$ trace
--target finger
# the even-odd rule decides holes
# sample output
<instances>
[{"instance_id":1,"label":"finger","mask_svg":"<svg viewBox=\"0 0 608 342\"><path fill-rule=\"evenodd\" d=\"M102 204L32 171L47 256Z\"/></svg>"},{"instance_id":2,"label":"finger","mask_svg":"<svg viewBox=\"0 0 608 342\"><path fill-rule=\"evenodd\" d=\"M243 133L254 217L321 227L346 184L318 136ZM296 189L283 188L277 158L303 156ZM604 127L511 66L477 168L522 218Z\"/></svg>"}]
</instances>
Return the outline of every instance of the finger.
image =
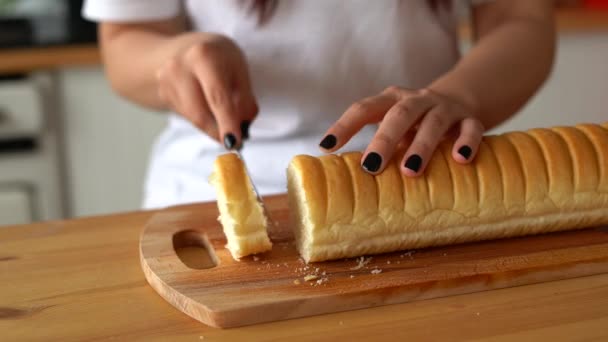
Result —
<instances>
[{"instance_id":1,"label":"finger","mask_svg":"<svg viewBox=\"0 0 608 342\"><path fill-rule=\"evenodd\" d=\"M192 74L185 69L178 59L172 59L162 68L157 72L158 92L159 98L169 106L174 111L190 121L190 122L216 140L218 139L217 127L206 102L199 84Z\"/></svg>"},{"instance_id":2,"label":"finger","mask_svg":"<svg viewBox=\"0 0 608 342\"><path fill-rule=\"evenodd\" d=\"M440 106L435 106L423 118L414 140L404 156L401 168L403 173L407 176L416 176L422 173L436 148L439 143L442 139L444 135L454 123L455 119Z\"/></svg>"},{"instance_id":3,"label":"finger","mask_svg":"<svg viewBox=\"0 0 608 342\"><path fill-rule=\"evenodd\" d=\"M234 87L231 81L229 68L221 64L207 63L197 63L194 69L194 72L202 88L209 107L216 121L219 131L219 135L225 146L228 150L239 148L242 142L241 137L241 118L237 111L233 101Z\"/></svg>"},{"instance_id":4,"label":"finger","mask_svg":"<svg viewBox=\"0 0 608 342\"><path fill-rule=\"evenodd\" d=\"M158 96L162 103L174 110L174 104L177 99L173 85L175 82L176 75L181 72L181 67L177 60L178 59L171 59L156 72L157 92Z\"/></svg>"},{"instance_id":5,"label":"finger","mask_svg":"<svg viewBox=\"0 0 608 342\"><path fill-rule=\"evenodd\" d=\"M244 141L249 138L249 129L250 125L257 115L259 108L255 99L252 89L248 71L244 63L243 66L236 74L236 84L237 90L234 97L234 101L238 112L241 116L241 124L240 122L241 135Z\"/></svg>"},{"instance_id":6,"label":"finger","mask_svg":"<svg viewBox=\"0 0 608 342\"><path fill-rule=\"evenodd\" d=\"M400 150L404 154L411 144L415 136L415 130L409 130L404 136L401 140L398 145L397 150Z\"/></svg>"},{"instance_id":7,"label":"finger","mask_svg":"<svg viewBox=\"0 0 608 342\"><path fill-rule=\"evenodd\" d=\"M430 101L422 97L412 96L396 103L386 114L362 158L362 165L363 169L373 174L381 172L388 161L389 161L398 145L403 139L404 135L410 130L412 126L432 105Z\"/></svg>"},{"instance_id":8,"label":"finger","mask_svg":"<svg viewBox=\"0 0 608 342\"><path fill-rule=\"evenodd\" d=\"M483 137L484 128L481 122L474 118L469 117L461 121L460 126L460 133L453 146L452 155L457 162L465 164L471 162L474 158L478 150L479 145Z\"/></svg>"},{"instance_id":9,"label":"finger","mask_svg":"<svg viewBox=\"0 0 608 342\"><path fill-rule=\"evenodd\" d=\"M219 131L215 120L205 98L201 87L197 80L190 74L183 73L185 74L175 83L177 98L181 113L190 120L193 124L215 140L219 142Z\"/></svg>"},{"instance_id":10,"label":"finger","mask_svg":"<svg viewBox=\"0 0 608 342\"><path fill-rule=\"evenodd\" d=\"M378 122L382 119L387 111L395 104L396 100L394 96L386 94L366 98L350 106L347 110L334 124L327 132L319 145L324 151L331 152L336 150L343 146L359 131L367 124Z\"/></svg>"}]
</instances>

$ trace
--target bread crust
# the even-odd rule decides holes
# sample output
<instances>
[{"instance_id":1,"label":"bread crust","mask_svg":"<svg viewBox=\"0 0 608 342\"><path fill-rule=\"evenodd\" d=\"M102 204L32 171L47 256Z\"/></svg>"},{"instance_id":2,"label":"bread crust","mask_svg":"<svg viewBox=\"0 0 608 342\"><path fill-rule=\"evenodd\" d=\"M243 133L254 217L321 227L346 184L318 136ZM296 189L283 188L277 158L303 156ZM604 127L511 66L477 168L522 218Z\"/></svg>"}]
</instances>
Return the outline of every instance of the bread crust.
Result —
<instances>
[{"instance_id":1,"label":"bread crust","mask_svg":"<svg viewBox=\"0 0 608 342\"><path fill-rule=\"evenodd\" d=\"M210 181L216 189L218 209L220 213L219 221L220 221L227 239L227 247L234 259L239 259L245 256L271 250L272 244L267 233L267 220L264 215L262 205L257 200L251 183L246 173L243 162L233 153L228 153L218 157L215 161Z\"/></svg>"},{"instance_id":2,"label":"bread crust","mask_svg":"<svg viewBox=\"0 0 608 342\"><path fill-rule=\"evenodd\" d=\"M371 176L360 168L361 153L355 152L321 157L297 156L291 161L289 174L290 192L299 191L292 210L297 210L301 218L293 223L296 235L308 237L297 242L302 257L308 262L319 261L431 246L533 234L608 224L608 125L585 124L574 127L560 127L507 133L497 136L484 137L475 160L467 165L458 164L451 155L453 141L443 142L433 156L424 175L414 178L401 175L398 167L403 153L397 155L388 165L386 171L377 176Z\"/></svg>"}]
</instances>

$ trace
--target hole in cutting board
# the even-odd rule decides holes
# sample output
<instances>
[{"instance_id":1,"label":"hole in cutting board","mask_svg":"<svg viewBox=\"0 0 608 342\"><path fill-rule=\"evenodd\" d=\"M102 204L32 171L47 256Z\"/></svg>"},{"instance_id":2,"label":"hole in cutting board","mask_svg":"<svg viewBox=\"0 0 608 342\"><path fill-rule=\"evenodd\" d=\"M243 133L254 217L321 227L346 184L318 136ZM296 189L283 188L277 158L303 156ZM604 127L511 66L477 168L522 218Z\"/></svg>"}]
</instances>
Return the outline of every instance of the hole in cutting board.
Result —
<instances>
[{"instance_id":1,"label":"hole in cutting board","mask_svg":"<svg viewBox=\"0 0 608 342\"><path fill-rule=\"evenodd\" d=\"M192 269L208 269L217 266L217 259L213 249L206 237L201 233L191 230L184 231L181 231L173 235L173 247L180 260L188 267Z\"/></svg>"}]
</instances>

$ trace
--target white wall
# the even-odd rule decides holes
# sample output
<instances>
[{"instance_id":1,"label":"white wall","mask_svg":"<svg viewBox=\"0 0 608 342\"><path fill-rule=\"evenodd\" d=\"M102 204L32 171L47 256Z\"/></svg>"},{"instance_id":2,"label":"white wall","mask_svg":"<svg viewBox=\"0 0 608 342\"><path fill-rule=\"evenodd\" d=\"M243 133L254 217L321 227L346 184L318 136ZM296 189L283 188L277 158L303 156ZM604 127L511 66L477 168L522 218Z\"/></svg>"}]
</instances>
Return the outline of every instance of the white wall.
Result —
<instances>
[{"instance_id":1,"label":"white wall","mask_svg":"<svg viewBox=\"0 0 608 342\"><path fill-rule=\"evenodd\" d=\"M508 122L495 129L492 133L546 126L565 125L571 125L584 122L608 122L608 32L597 33L578 33L564 34L560 36L556 61L552 75L540 92L529 102L521 112Z\"/></svg>"}]
</instances>

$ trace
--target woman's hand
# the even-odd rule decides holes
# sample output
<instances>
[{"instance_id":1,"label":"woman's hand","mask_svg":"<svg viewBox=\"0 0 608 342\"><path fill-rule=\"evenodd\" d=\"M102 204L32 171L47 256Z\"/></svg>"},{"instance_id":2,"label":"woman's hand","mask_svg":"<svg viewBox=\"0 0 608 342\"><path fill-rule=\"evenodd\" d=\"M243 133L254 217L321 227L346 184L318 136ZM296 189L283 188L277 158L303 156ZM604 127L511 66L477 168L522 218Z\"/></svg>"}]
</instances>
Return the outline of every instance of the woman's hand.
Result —
<instances>
[{"instance_id":1,"label":"woman's hand","mask_svg":"<svg viewBox=\"0 0 608 342\"><path fill-rule=\"evenodd\" d=\"M255 99L252 93L247 66L244 55L235 43L227 37L205 33L200 35L201 39L183 49L163 64L157 71L157 81L159 97L164 101L167 106L183 116L215 140L222 141L227 149L239 148L243 140L248 138L249 125L256 116L258 109Z\"/></svg>"},{"instance_id":2,"label":"woman's hand","mask_svg":"<svg viewBox=\"0 0 608 342\"><path fill-rule=\"evenodd\" d=\"M365 152L361 161L363 169L373 174L380 173L392 157L398 146L414 135L401 162L401 171L408 176L416 176L422 173L436 148L447 133L453 129L458 135L452 150L452 156L457 162L468 163L474 158L483 135L484 129L482 124L473 114L473 108L429 89L411 90L395 87L389 87L379 95L370 97L353 104L327 132L320 144L321 148L327 152L335 151L345 144L366 125L380 122L377 132Z\"/></svg>"}]
</instances>

